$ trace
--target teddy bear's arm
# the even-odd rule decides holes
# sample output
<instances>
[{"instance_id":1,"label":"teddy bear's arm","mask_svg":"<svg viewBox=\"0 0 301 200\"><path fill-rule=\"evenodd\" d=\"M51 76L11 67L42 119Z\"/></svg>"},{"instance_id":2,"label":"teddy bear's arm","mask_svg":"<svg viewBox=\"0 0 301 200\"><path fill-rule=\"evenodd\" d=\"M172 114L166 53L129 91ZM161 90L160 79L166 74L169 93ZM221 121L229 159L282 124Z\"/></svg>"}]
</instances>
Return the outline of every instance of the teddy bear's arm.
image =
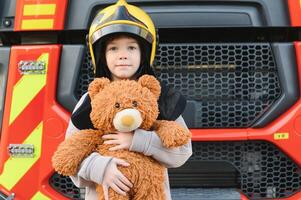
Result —
<instances>
[{"instance_id":1,"label":"teddy bear's arm","mask_svg":"<svg viewBox=\"0 0 301 200\"><path fill-rule=\"evenodd\" d=\"M168 147L166 148L178 147L183 145L187 143L191 137L191 134L189 130L184 128L176 122L174 121L161 120L157 120L154 124L154 129L160 138L162 142L163 146Z\"/></svg>"},{"instance_id":2,"label":"teddy bear's arm","mask_svg":"<svg viewBox=\"0 0 301 200\"><path fill-rule=\"evenodd\" d=\"M86 130L81 130L75 133L69 137L59 145L57 150L54 154L52 158L52 163L55 170L60 174L67 176L76 175L78 168L83 160L96 149L97 146L103 143L102 136L101 132L97 130L88 129Z\"/></svg>"}]
</instances>

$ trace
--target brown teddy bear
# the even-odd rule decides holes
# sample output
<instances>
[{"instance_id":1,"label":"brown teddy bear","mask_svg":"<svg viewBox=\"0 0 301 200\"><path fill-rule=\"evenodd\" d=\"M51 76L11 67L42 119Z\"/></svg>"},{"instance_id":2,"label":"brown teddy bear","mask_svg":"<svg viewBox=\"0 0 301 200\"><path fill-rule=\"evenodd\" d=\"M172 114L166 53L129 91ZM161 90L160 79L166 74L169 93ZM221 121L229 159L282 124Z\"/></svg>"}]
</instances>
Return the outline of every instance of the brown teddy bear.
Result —
<instances>
[{"instance_id":1,"label":"brown teddy bear","mask_svg":"<svg viewBox=\"0 0 301 200\"><path fill-rule=\"evenodd\" d=\"M160 85L154 76L144 75L138 81L130 80L123 80L111 82L106 78L97 78L89 85L88 92L90 96L92 110L90 115L92 123L97 130L87 129L76 132L60 144L52 159L54 169L59 173L66 176L75 175L82 160L93 152L99 152L101 155L114 157L126 160L131 165L127 167L118 166L119 169L134 185L126 196L119 195L111 189L109 191L110 200L119 199L157 199L155 200L165 199L164 188L164 166L155 160L140 153L123 150L109 151L108 149L114 145L103 144L102 135L109 133L113 133L117 131L124 132L132 131L138 128L146 130L154 130L160 138L164 146L168 148L180 146L186 144L189 140L191 136L190 132L173 121L160 120L156 120L159 114L158 107L158 99L160 95ZM99 199L104 199L103 194L102 186L98 184L97 189L99 195Z\"/></svg>"}]
</instances>

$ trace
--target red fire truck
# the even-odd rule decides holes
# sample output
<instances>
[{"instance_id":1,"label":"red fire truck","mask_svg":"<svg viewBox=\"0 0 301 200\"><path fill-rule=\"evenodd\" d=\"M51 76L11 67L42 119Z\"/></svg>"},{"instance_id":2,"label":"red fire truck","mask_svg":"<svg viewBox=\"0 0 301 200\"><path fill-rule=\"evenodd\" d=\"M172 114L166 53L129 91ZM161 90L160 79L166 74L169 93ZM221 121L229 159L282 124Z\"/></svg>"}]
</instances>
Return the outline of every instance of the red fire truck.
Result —
<instances>
[{"instance_id":1,"label":"red fire truck","mask_svg":"<svg viewBox=\"0 0 301 200\"><path fill-rule=\"evenodd\" d=\"M173 86L187 98L188 102L183 116L193 135L193 155L184 166L176 169L169 169L173 200L186 199L252 200L271 199L296 200L301 198L301 101L300 97L301 67L301 0L293 0L129 0L129 2L142 8L151 15L158 29L159 41L154 66L155 72L162 81ZM0 0L0 200L9 199L25 200L68 199L84 199L85 188L76 188L69 178L55 173L51 165L51 157L58 144L63 140L70 114L81 95L86 92L87 87L93 76L90 58L85 39L89 25L97 12L116 1L108 0Z\"/></svg>"}]
</instances>

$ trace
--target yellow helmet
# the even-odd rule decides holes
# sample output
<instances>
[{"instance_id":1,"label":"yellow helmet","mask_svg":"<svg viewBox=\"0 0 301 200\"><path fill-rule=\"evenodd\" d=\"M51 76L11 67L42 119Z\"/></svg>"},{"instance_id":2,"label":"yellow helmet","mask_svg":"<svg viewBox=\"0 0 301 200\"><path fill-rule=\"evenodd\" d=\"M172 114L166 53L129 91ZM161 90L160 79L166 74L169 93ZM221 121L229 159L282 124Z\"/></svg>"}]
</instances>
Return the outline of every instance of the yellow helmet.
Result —
<instances>
[{"instance_id":1,"label":"yellow helmet","mask_svg":"<svg viewBox=\"0 0 301 200\"><path fill-rule=\"evenodd\" d=\"M92 61L94 69L94 73L96 73L96 65L95 54L93 46L96 42L100 41L106 36L113 34L120 33L124 33L136 36L143 39L150 44L151 48L149 57L150 59L149 64L152 65L155 56L156 46L156 32L155 27L153 22L147 13L141 9L135 6L129 4L124 0L119 0L116 4L109 6L102 10L97 14L93 20L89 30L88 38L88 43Z\"/></svg>"}]
</instances>

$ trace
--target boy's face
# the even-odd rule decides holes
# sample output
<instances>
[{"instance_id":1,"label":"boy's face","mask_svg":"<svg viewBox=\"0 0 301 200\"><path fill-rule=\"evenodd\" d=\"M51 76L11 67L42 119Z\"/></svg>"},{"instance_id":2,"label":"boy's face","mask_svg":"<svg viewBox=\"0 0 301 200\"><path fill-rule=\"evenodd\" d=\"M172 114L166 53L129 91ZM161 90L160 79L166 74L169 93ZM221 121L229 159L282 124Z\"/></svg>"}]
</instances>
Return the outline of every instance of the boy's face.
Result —
<instances>
[{"instance_id":1,"label":"boy's face","mask_svg":"<svg viewBox=\"0 0 301 200\"><path fill-rule=\"evenodd\" d=\"M113 40L109 41L106 47L106 50L105 55L108 68L110 70L112 77L113 80L128 79L132 79L134 74L135 74L138 69L140 65L141 57L141 53L140 48L138 42L134 39L129 37L123 36L115 38Z\"/></svg>"}]
</instances>

